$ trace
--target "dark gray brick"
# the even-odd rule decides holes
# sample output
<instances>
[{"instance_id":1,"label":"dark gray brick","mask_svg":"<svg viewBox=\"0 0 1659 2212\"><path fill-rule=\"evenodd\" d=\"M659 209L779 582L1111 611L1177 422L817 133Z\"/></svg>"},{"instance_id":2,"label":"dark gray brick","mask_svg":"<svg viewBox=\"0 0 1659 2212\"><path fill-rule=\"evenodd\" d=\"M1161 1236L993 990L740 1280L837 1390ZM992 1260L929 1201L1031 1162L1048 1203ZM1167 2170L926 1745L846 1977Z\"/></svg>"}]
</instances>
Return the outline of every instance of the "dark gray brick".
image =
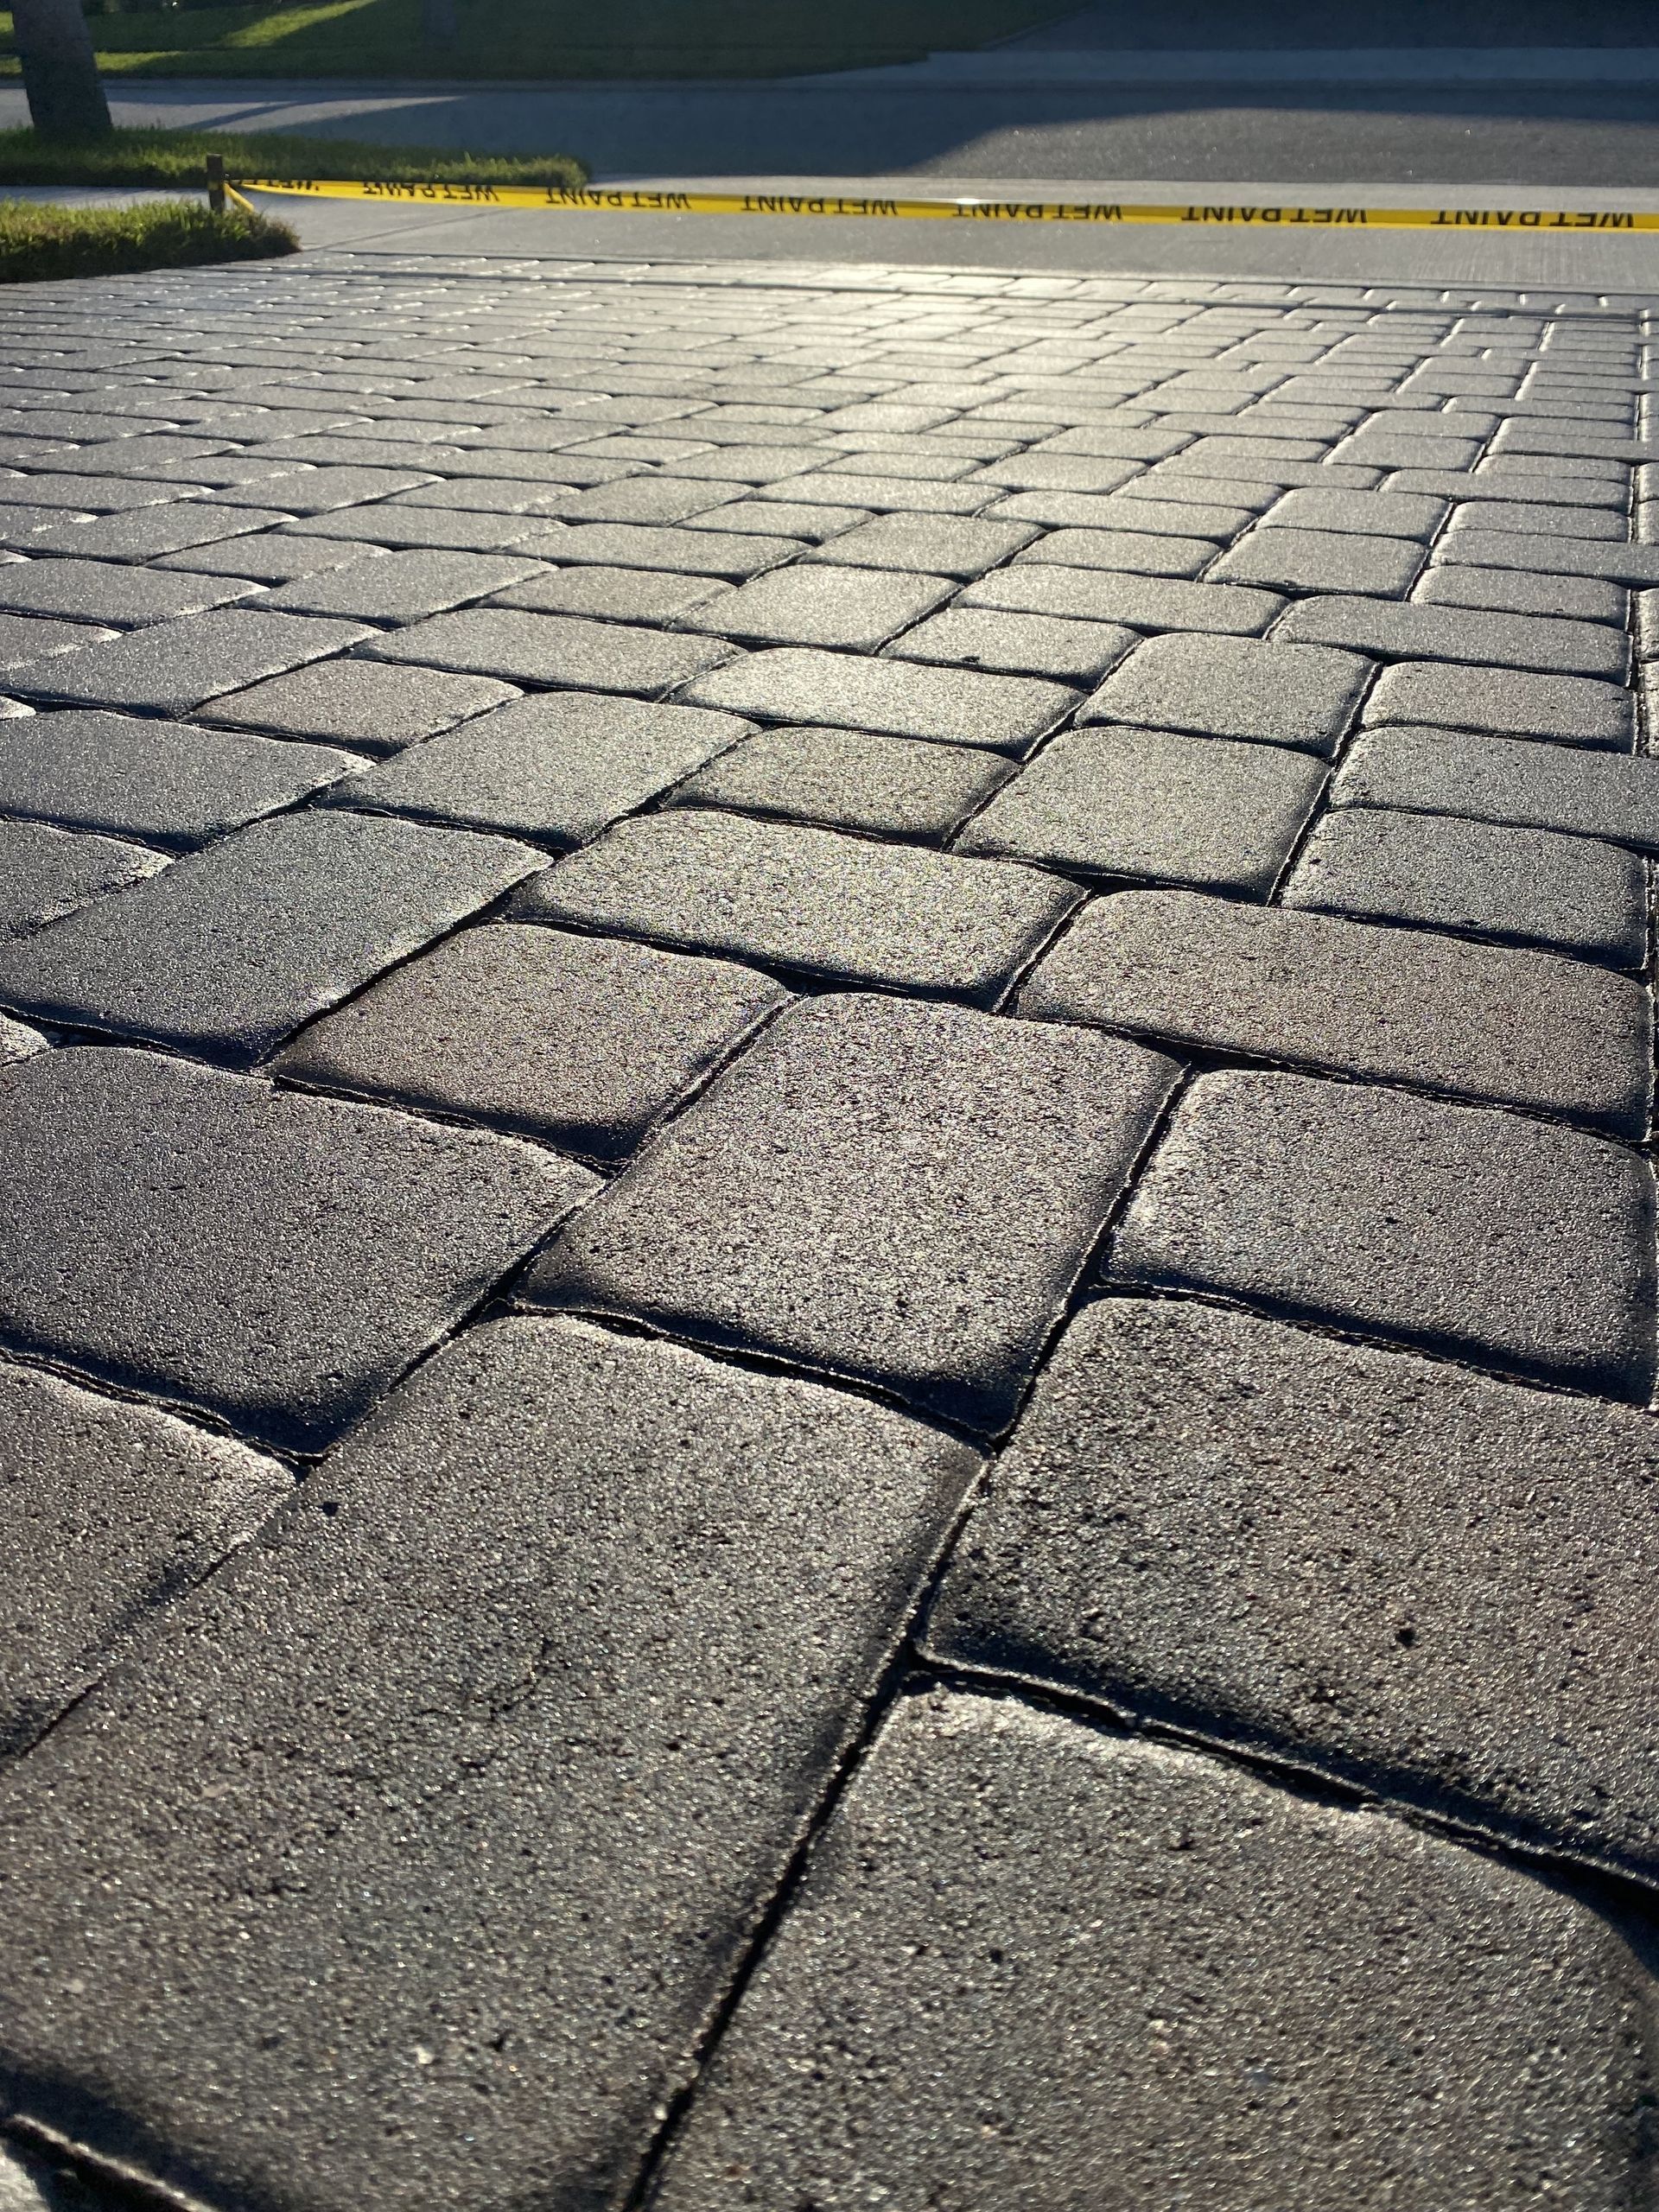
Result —
<instances>
[{"instance_id":1,"label":"dark gray brick","mask_svg":"<svg viewBox=\"0 0 1659 2212\"><path fill-rule=\"evenodd\" d=\"M1647 1617L1656 1558L1650 1501L1659 1445L1648 1414L1497 1383L1446 1364L1344 1344L1199 1305L1114 1299L1092 1306L1071 1325L998 1468L995 1498L975 1515L934 1607L927 1645L947 1663L1009 1672L1436 1811L1479 1829L1610 1864L1651 1881L1659 1874L1659 1802L1653 1785L1659 1690Z\"/></svg>"},{"instance_id":2,"label":"dark gray brick","mask_svg":"<svg viewBox=\"0 0 1659 2212\"><path fill-rule=\"evenodd\" d=\"M201 612L249 595L255 587L245 580L188 576L111 562L60 558L0 563L0 607L12 613L59 615L71 618L73 624L96 623L118 628L137 627ZM66 641L77 641L70 622L61 626ZM79 632L79 642L88 642L85 630Z\"/></svg>"},{"instance_id":3,"label":"dark gray brick","mask_svg":"<svg viewBox=\"0 0 1659 2212\"><path fill-rule=\"evenodd\" d=\"M285 472L279 480L260 479L245 493L230 488L220 493L220 504L276 505L295 515L311 515L352 507L433 482L431 473L418 469L327 466Z\"/></svg>"},{"instance_id":4,"label":"dark gray brick","mask_svg":"<svg viewBox=\"0 0 1659 2212\"><path fill-rule=\"evenodd\" d=\"M956 1441L849 1395L563 1321L514 1320L474 1334L426 1368L312 1482L276 1540L242 1557L181 1613L168 1645L81 1708L7 1799L7 1859L29 1906L0 1952L3 2061L14 2107L51 2112L98 2152L203 2201L292 2201L297 2160L313 2202L424 2212L437 2201L500 2212L537 2199L616 2206L626 2198L667 2106L695 2075L702 2037L874 1689L976 1460Z\"/></svg>"},{"instance_id":5,"label":"dark gray brick","mask_svg":"<svg viewBox=\"0 0 1659 2212\"><path fill-rule=\"evenodd\" d=\"M1288 641L1337 645L1383 658L1495 664L1505 672L1516 668L1557 674L1589 676L1621 683L1630 670L1629 640L1608 625L1380 602L1374 599L1314 597L1298 601L1278 626L1274 637Z\"/></svg>"},{"instance_id":6,"label":"dark gray brick","mask_svg":"<svg viewBox=\"0 0 1659 2212\"><path fill-rule=\"evenodd\" d=\"M679 627L754 643L873 650L949 600L957 587L945 578L862 568L832 569L802 564L725 591L683 618Z\"/></svg>"},{"instance_id":7,"label":"dark gray brick","mask_svg":"<svg viewBox=\"0 0 1659 2212\"><path fill-rule=\"evenodd\" d=\"M779 563L804 549L799 543L773 536L620 524L588 524L550 528L545 524L529 546L539 559L560 564L591 564L742 580Z\"/></svg>"},{"instance_id":8,"label":"dark gray brick","mask_svg":"<svg viewBox=\"0 0 1659 2212\"><path fill-rule=\"evenodd\" d=\"M393 667L360 661L336 660L283 674L252 687L219 697L199 710L203 721L276 733L293 738L325 740L382 753L410 745L520 696L514 686L487 677L442 673L427 668Z\"/></svg>"},{"instance_id":9,"label":"dark gray brick","mask_svg":"<svg viewBox=\"0 0 1659 2212\"><path fill-rule=\"evenodd\" d=\"M1654 1370L1653 1203L1649 1167L1636 1154L1603 1139L1516 1116L1417 1098L1402 1091L1265 1071L1236 1071L1200 1077L1180 1106L1122 1223L1109 1262L1116 1280L1231 1296L1288 1316L1454 1352L1510 1371L1644 1401Z\"/></svg>"},{"instance_id":10,"label":"dark gray brick","mask_svg":"<svg viewBox=\"0 0 1659 2212\"><path fill-rule=\"evenodd\" d=\"M1382 493L1300 488L1289 491L1263 517L1264 526L1283 526L1309 531L1389 537L1425 543L1434 535L1449 511L1444 499Z\"/></svg>"},{"instance_id":11,"label":"dark gray brick","mask_svg":"<svg viewBox=\"0 0 1659 2212\"><path fill-rule=\"evenodd\" d=\"M1284 895L1287 906L1470 931L1564 950L1630 969L1644 966L1647 955L1647 877L1643 862L1632 853L1583 837L1439 816L1348 808L1321 821L1304 850Z\"/></svg>"},{"instance_id":12,"label":"dark gray brick","mask_svg":"<svg viewBox=\"0 0 1659 2212\"><path fill-rule=\"evenodd\" d=\"M1645 663L1659 658L1659 591L1647 590L1637 594L1635 598L1633 630L1635 650L1638 659Z\"/></svg>"},{"instance_id":13,"label":"dark gray brick","mask_svg":"<svg viewBox=\"0 0 1659 2212\"><path fill-rule=\"evenodd\" d=\"M892 513L838 535L808 557L824 563L915 572L968 581L998 565L1039 535L1034 525L1009 521Z\"/></svg>"},{"instance_id":14,"label":"dark gray brick","mask_svg":"<svg viewBox=\"0 0 1659 2212\"><path fill-rule=\"evenodd\" d=\"M863 511L836 505L781 500L772 501L747 497L713 507L686 519L688 528L766 534L816 543L868 523L872 518ZM569 510L560 509L561 519Z\"/></svg>"},{"instance_id":15,"label":"dark gray brick","mask_svg":"<svg viewBox=\"0 0 1659 2212\"><path fill-rule=\"evenodd\" d=\"M1074 887L1029 868L948 857L908 846L885 845L815 829L691 808L626 822L525 888L513 906L516 915L560 921L834 977L991 1003L1077 900Z\"/></svg>"},{"instance_id":16,"label":"dark gray brick","mask_svg":"<svg viewBox=\"0 0 1659 2212\"><path fill-rule=\"evenodd\" d=\"M1450 500L1460 505L1471 503L1524 501L1554 505L1593 505L1624 512L1629 503L1629 477L1599 483L1591 479L1530 475L1519 477L1499 471L1490 473L1411 471L1389 478L1382 487L1385 493L1416 493Z\"/></svg>"},{"instance_id":17,"label":"dark gray brick","mask_svg":"<svg viewBox=\"0 0 1659 2212\"><path fill-rule=\"evenodd\" d=\"M1567 424L1518 421L1505 423L1498 431L1494 449L1501 454L1532 454L1554 456L1566 460L1581 457L1637 464L1659 461L1659 446Z\"/></svg>"},{"instance_id":18,"label":"dark gray brick","mask_svg":"<svg viewBox=\"0 0 1659 2212\"><path fill-rule=\"evenodd\" d=\"M1513 570L1436 565L1427 569L1411 595L1417 603L1468 607L1521 615L1559 616L1606 622L1623 628L1628 620L1630 594L1624 588L1598 579L1529 575Z\"/></svg>"},{"instance_id":19,"label":"dark gray brick","mask_svg":"<svg viewBox=\"0 0 1659 2212\"><path fill-rule=\"evenodd\" d=\"M297 747L253 737L235 736L155 718L75 710L0 721L0 813L29 817L73 830L102 831L173 847L198 844L264 815L286 807L360 766L353 757L316 747Z\"/></svg>"},{"instance_id":20,"label":"dark gray brick","mask_svg":"<svg viewBox=\"0 0 1659 2212\"><path fill-rule=\"evenodd\" d=\"M1469 528L1449 533L1436 551L1442 563L1487 568L1517 569L1529 573L1596 578L1631 586L1659 586L1659 545L1625 543Z\"/></svg>"},{"instance_id":21,"label":"dark gray brick","mask_svg":"<svg viewBox=\"0 0 1659 2212\"><path fill-rule=\"evenodd\" d=\"M658 695L730 658L732 648L719 642L659 635L610 623L481 607L435 616L390 635L384 634L365 647L365 657L487 675L534 686Z\"/></svg>"},{"instance_id":22,"label":"dark gray brick","mask_svg":"<svg viewBox=\"0 0 1659 2212\"><path fill-rule=\"evenodd\" d=\"M108 891L130 885L164 866L161 855L104 836L72 834L31 821L0 820L0 938L14 936L68 913Z\"/></svg>"},{"instance_id":23,"label":"dark gray brick","mask_svg":"<svg viewBox=\"0 0 1659 2212\"><path fill-rule=\"evenodd\" d=\"M114 639L116 632L79 621L50 620L0 613L0 671L9 675L48 657L75 650L94 641Z\"/></svg>"},{"instance_id":24,"label":"dark gray brick","mask_svg":"<svg viewBox=\"0 0 1659 2212\"><path fill-rule=\"evenodd\" d=\"M1427 814L1453 815L1604 838L1659 854L1659 760L1427 728L1399 728L1362 732L1346 756L1332 792L1333 805L1401 807Z\"/></svg>"},{"instance_id":25,"label":"dark gray brick","mask_svg":"<svg viewBox=\"0 0 1659 2212\"><path fill-rule=\"evenodd\" d=\"M565 490L563 486L539 479L499 475L470 475L435 480L397 493L387 504L398 508L418 508L501 514L531 513L544 518L556 508Z\"/></svg>"},{"instance_id":26,"label":"dark gray brick","mask_svg":"<svg viewBox=\"0 0 1659 2212\"><path fill-rule=\"evenodd\" d=\"M1405 540L1321 531L1278 528L1257 530L1221 558L1208 572L1209 582L1273 587L1282 590L1363 593L1397 598L1408 590L1426 557L1419 547Z\"/></svg>"},{"instance_id":27,"label":"dark gray brick","mask_svg":"<svg viewBox=\"0 0 1659 2212\"><path fill-rule=\"evenodd\" d=\"M661 2212L760 2212L813 2203L957 2204L1014 2212L1100 2204L1103 2174L1122 2202L1331 2212L1392 2198L1401 2212L1491 2212L1532 2194L1613 2212L1637 2186L1645 2152L1632 2113L1646 2089L1647 1979L1625 1937L1597 1912L1517 1870L1374 1815L1314 1802L1213 1759L1106 1733L1013 1700L938 1694L901 1700L816 1847L809 1872L728 2026L665 2169Z\"/></svg>"},{"instance_id":28,"label":"dark gray brick","mask_svg":"<svg viewBox=\"0 0 1659 2212\"><path fill-rule=\"evenodd\" d=\"M1469 418L1425 414L1414 420L1395 411L1387 422L1363 427L1333 447L1325 467L1349 465L1378 467L1389 473L1425 467L1462 468L1473 465L1486 442L1484 435L1459 436L1455 434Z\"/></svg>"},{"instance_id":29,"label":"dark gray brick","mask_svg":"<svg viewBox=\"0 0 1659 2212\"><path fill-rule=\"evenodd\" d=\"M0 1126L14 1176L0 1196L0 1338L109 1382L213 1410L262 1442L312 1451L333 1440L421 1351L442 1338L520 1256L597 1186L588 1172L532 1147L344 1102L274 1090L270 1084L146 1052L99 1047L48 1052L0 1071Z\"/></svg>"},{"instance_id":30,"label":"dark gray brick","mask_svg":"<svg viewBox=\"0 0 1659 2212\"><path fill-rule=\"evenodd\" d=\"M1366 724L1432 725L1573 745L1629 748L1635 739L1636 723L1632 695L1614 683L1577 677L1515 672L1505 669L1428 663L1402 663L1384 671L1366 703Z\"/></svg>"},{"instance_id":31,"label":"dark gray brick","mask_svg":"<svg viewBox=\"0 0 1659 2212\"><path fill-rule=\"evenodd\" d=\"M512 547L547 531L547 518L520 513L505 515L377 504L369 506L337 511L287 522L278 534L302 537L315 535L334 542L353 542L391 549L417 547L492 551Z\"/></svg>"},{"instance_id":32,"label":"dark gray brick","mask_svg":"<svg viewBox=\"0 0 1659 2212\"><path fill-rule=\"evenodd\" d=\"M1125 726L1079 728L1058 737L968 826L958 849L1102 874L1140 876L1266 896L1319 795L1325 772L1311 760L1287 753Z\"/></svg>"},{"instance_id":33,"label":"dark gray brick","mask_svg":"<svg viewBox=\"0 0 1659 2212\"><path fill-rule=\"evenodd\" d=\"M979 668L1084 684L1096 683L1138 639L1135 632L1111 624L956 607L931 617L907 632L887 649L893 656L938 664Z\"/></svg>"},{"instance_id":34,"label":"dark gray brick","mask_svg":"<svg viewBox=\"0 0 1659 2212\"><path fill-rule=\"evenodd\" d=\"M718 578L595 566L556 569L539 568L532 577L491 595L490 604L524 611L580 616L606 620L665 625L724 593L727 588Z\"/></svg>"},{"instance_id":35,"label":"dark gray brick","mask_svg":"<svg viewBox=\"0 0 1659 2212\"><path fill-rule=\"evenodd\" d=\"M1463 505L1454 510L1448 536L1468 530L1562 537L1575 541L1603 541L1620 544L1627 543L1630 534L1628 518L1624 512L1591 505L1571 506L1543 502L1514 500Z\"/></svg>"},{"instance_id":36,"label":"dark gray brick","mask_svg":"<svg viewBox=\"0 0 1659 2212\"><path fill-rule=\"evenodd\" d=\"M29 534L25 547L30 558L60 555L107 560L140 562L260 531L287 519L281 512L230 507L194 500L83 522L60 518L52 526Z\"/></svg>"},{"instance_id":37,"label":"dark gray brick","mask_svg":"<svg viewBox=\"0 0 1659 2212\"><path fill-rule=\"evenodd\" d=\"M1120 721L1213 737L1233 738L1306 748L1329 754L1346 731L1374 664L1356 655L1324 647L1292 645L1248 639L1171 636L1150 639L1141 645L1083 708L1081 721Z\"/></svg>"},{"instance_id":38,"label":"dark gray brick","mask_svg":"<svg viewBox=\"0 0 1659 2212\"><path fill-rule=\"evenodd\" d=\"M8 1440L0 1475L10 1539L0 1559L0 1755L23 1748L104 1671L111 1649L150 1608L189 1588L292 1493L292 1477L281 1465L149 1408L113 1402L26 1367L0 1362L0 1418ZM0 2207L8 2204L0 2170Z\"/></svg>"},{"instance_id":39,"label":"dark gray brick","mask_svg":"<svg viewBox=\"0 0 1659 2212\"><path fill-rule=\"evenodd\" d=\"M65 474L42 471L5 481L5 489L22 505L77 510L93 514L111 514L177 500L199 486L151 482L111 474L102 475L89 472Z\"/></svg>"},{"instance_id":40,"label":"dark gray brick","mask_svg":"<svg viewBox=\"0 0 1659 2212\"><path fill-rule=\"evenodd\" d=\"M569 935L546 928L504 925L461 931L309 1028L274 1064L281 1074L502 1127L594 1158L613 1159L632 1149L658 1115L700 1080L788 995L779 983L741 967L604 938Z\"/></svg>"},{"instance_id":41,"label":"dark gray brick","mask_svg":"<svg viewBox=\"0 0 1659 2212\"><path fill-rule=\"evenodd\" d=\"M341 803L520 834L553 844L579 844L668 788L746 735L753 726L734 716L672 705L650 705L602 695L564 693L521 701L485 715L339 788L331 795Z\"/></svg>"},{"instance_id":42,"label":"dark gray brick","mask_svg":"<svg viewBox=\"0 0 1659 2212\"><path fill-rule=\"evenodd\" d=\"M907 838L943 838L1013 772L1011 763L982 752L837 729L776 728L759 732L691 776L674 794L673 803L703 804Z\"/></svg>"},{"instance_id":43,"label":"dark gray brick","mask_svg":"<svg viewBox=\"0 0 1659 2212\"><path fill-rule=\"evenodd\" d=\"M1038 967L1021 999L1021 1011L1049 1019L1098 1021L1211 1050L1236 1052L1560 1114L1641 1137L1650 1103L1650 1014L1646 989L1636 981L1573 961L1323 915L1258 907L1179 891L1133 891L1096 902Z\"/></svg>"},{"instance_id":44,"label":"dark gray brick","mask_svg":"<svg viewBox=\"0 0 1659 2212\"><path fill-rule=\"evenodd\" d=\"M478 555L455 551L410 550L355 558L343 567L307 574L270 593L259 604L270 611L341 617L365 622L406 624L492 594L543 573L539 563L529 557L513 555Z\"/></svg>"},{"instance_id":45,"label":"dark gray brick","mask_svg":"<svg viewBox=\"0 0 1659 2212\"><path fill-rule=\"evenodd\" d=\"M263 532L193 547L159 557L153 565L165 570L235 576L270 585L284 585L302 576L316 576L349 566L361 569L369 561L387 557L381 549L353 542L313 538L293 538Z\"/></svg>"},{"instance_id":46,"label":"dark gray brick","mask_svg":"<svg viewBox=\"0 0 1659 2212\"><path fill-rule=\"evenodd\" d=\"M10 687L22 695L96 707L137 709L175 715L188 714L207 698L331 655L373 633L359 625L230 608L148 627L44 659L8 677Z\"/></svg>"},{"instance_id":47,"label":"dark gray brick","mask_svg":"<svg viewBox=\"0 0 1659 2212\"><path fill-rule=\"evenodd\" d=\"M257 1058L301 1024L477 910L542 864L542 856L517 843L376 817L310 812L258 821L130 888L0 948L0 1000L69 1021L200 1049L245 1063Z\"/></svg>"},{"instance_id":48,"label":"dark gray brick","mask_svg":"<svg viewBox=\"0 0 1659 2212\"><path fill-rule=\"evenodd\" d=\"M1228 635L1260 634L1282 611L1287 602L1276 594L1259 590L1077 568L1020 563L988 575L962 590L957 605L1118 623L1145 631L1169 630Z\"/></svg>"},{"instance_id":49,"label":"dark gray brick","mask_svg":"<svg viewBox=\"0 0 1659 2212\"><path fill-rule=\"evenodd\" d=\"M925 1408L985 1428L1004 1424L1176 1072L1171 1062L1122 1041L881 995L814 998L788 1010L547 1255L528 1279L531 1297L634 1314L708 1340L754 1347L880 1383Z\"/></svg>"},{"instance_id":50,"label":"dark gray brick","mask_svg":"<svg viewBox=\"0 0 1659 2212\"><path fill-rule=\"evenodd\" d=\"M1028 564L1084 569L1122 571L1144 575L1193 579L1214 562L1220 549L1216 543L1198 536L1138 531L1127 518L1123 528L1070 528L1050 531L1020 556L1015 568L1022 569Z\"/></svg>"},{"instance_id":51,"label":"dark gray brick","mask_svg":"<svg viewBox=\"0 0 1659 2212\"><path fill-rule=\"evenodd\" d=\"M692 683L683 694L689 702L774 721L832 727L1020 753L1052 728L1078 704L1078 692L1058 684L965 671L930 669L888 660L871 661L810 649L785 648L753 653Z\"/></svg>"}]
</instances>

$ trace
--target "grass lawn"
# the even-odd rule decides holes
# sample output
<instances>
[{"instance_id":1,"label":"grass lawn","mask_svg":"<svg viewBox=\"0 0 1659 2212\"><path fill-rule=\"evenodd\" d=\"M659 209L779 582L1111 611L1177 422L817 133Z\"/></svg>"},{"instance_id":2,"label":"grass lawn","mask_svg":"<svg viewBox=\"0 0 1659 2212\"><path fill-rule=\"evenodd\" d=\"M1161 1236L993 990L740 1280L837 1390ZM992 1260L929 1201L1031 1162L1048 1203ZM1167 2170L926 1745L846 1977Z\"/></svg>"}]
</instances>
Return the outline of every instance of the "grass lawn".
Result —
<instances>
[{"instance_id":1,"label":"grass lawn","mask_svg":"<svg viewBox=\"0 0 1659 2212\"><path fill-rule=\"evenodd\" d=\"M297 134L124 129L97 140L73 143L41 141L30 129L0 130L0 183L204 187L204 162L209 151L223 155L229 176L371 178L374 180L575 185L587 181L588 172L581 162L563 156L482 157L418 147L372 145L340 138L312 138Z\"/></svg>"},{"instance_id":2,"label":"grass lawn","mask_svg":"<svg viewBox=\"0 0 1659 2212\"><path fill-rule=\"evenodd\" d=\"M283 255L297 250L297 240L287 225L232 210L215 217L202 205L183 201L156 203L130 208L78 209L0 199L0 283L47 281Z\"/></svg>"},{"instance_id":3,"label":"grass lawn","mask_svg":"<svg viewBox=\"0 0 1659 2212\"><path fill-rule=\"evenodd\" d=\"M175 8L94 16L91 24L100 64L111 74L315 77L351 75L538 80L613 77L758 77L907 61L936 49L969 48L1074 13L1081 0L616 0L599 9L579 0L455 0L461 33L452 45L434 45L423 38L421 0L312 0L312 4ZM0 73L16 72L9 14L0 13Z\"/></svg>"}]
</instances>

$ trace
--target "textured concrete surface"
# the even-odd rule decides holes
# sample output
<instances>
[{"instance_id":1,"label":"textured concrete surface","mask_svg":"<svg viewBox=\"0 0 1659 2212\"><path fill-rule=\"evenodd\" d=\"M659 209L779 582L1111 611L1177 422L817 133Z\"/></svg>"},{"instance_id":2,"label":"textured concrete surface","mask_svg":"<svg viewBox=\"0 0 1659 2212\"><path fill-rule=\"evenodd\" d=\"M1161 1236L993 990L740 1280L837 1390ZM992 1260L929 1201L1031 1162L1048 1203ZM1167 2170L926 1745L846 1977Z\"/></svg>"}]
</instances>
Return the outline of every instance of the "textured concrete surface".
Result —
<instances>
[{"instance_id":1,"label":"textured concrete surface","mask_svg":"<svg viewBox=\"0 0 1659 2212\"><path fill-rule=\"evenodd\" d=\"M1101 2196L1231 2211L1645 2203L1659 1915L1652 1764L1654 1250L1649 866L1659 849L1659 446L1647 247L1619 233L947 226L735 227L699 263L713 219L370 206L301 213L378 242L274 264L13 289L0 321L0 1449L16 1536L0 1573L0 2202L121 2212L134 2191L205 2212L642 2212L652 2206L1099 2212ZM645 224L678 258L620 258Z\"/></svg>"}]
</instances>

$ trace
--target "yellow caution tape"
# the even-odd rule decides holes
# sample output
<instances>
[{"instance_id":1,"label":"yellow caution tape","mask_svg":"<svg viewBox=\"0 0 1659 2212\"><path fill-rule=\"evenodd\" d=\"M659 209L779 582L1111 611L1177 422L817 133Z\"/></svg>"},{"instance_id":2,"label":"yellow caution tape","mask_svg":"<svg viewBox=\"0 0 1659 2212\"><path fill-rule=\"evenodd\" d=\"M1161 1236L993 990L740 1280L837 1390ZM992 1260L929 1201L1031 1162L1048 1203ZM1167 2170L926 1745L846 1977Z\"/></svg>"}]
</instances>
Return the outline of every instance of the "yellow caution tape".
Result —
<instances>
[{"instance_id":1,"label":"yellow caution tape","mask_svg":"<svg viewBox=\"0 0 1659 2212\"><path fill-rule=\"evenodd\" d=\"M319 198L552 211L713 214L1128 225L1634 232L1659 232L1659 213L1550 209L1394 208L1281 206L1171 205L963 199L884 199L823 194L738 194L365 181L238 179L240 190Z\"/></svg>"}]
</instances>

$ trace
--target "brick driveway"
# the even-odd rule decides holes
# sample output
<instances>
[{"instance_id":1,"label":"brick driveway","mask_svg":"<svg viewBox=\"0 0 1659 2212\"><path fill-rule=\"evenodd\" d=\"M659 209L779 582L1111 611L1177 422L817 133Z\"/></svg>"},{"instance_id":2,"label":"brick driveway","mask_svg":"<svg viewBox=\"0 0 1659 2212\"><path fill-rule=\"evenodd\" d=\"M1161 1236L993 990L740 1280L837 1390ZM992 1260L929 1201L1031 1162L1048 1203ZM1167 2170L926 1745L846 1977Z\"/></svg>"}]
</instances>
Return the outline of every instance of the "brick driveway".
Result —
<instances>
[{"instance_id":1,"label":"brick driveway","mask_svg":"<svg viewBox=\"0 0 1659 2212\"><path fill-rule=\"evenodd\" d=\"M1643 655L1659 655L1659 443L1643 443L1649 300L830 269L337 256L282 265L13 292L0 318L0 2204L195 2205L222 2212L1457 2212L1648 2203L1659 1805L1649 861L1659 835Z\"/></svg>"}]
</instances>

